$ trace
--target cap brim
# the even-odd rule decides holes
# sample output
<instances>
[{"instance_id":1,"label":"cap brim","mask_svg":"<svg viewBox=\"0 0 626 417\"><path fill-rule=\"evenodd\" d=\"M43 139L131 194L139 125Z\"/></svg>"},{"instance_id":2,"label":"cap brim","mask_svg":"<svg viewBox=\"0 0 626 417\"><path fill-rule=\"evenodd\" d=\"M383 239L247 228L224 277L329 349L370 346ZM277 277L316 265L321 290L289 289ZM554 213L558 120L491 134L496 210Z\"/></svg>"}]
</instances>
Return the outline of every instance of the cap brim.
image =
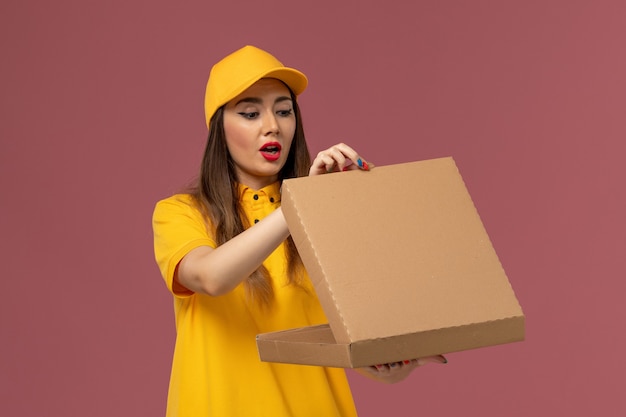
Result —
<instances>
[{"instance_id":1,"label":"cap brim","mask_svg":"<svg viewBox=\"0 0 626 417\"><path fill-rule=\"evenodd\" d=\"M297 70L290 68L283 67L268 72L263 76L259 78L274 78L283 81L292 91L296 96L300 95L306 88L308 84L308 80L305 75L301 72Z\"/></svg>"},{"instance_id":2,"label":"cap brim","mask_svg":"<svg viewBox=\"0 0 626 417\"><path fill-rule=\"evenodd\" d=\"M222 106L242 93L258 81L264 78L272 78L280 80L286 84L296 96L300 95L306 88L308 84L308 78L301 72L292 68L282 67L272 69L260 74L239 85L237 89L233 90L229 95L230 98L225 102L218 105Z\"/></svg>"}]
</instances>

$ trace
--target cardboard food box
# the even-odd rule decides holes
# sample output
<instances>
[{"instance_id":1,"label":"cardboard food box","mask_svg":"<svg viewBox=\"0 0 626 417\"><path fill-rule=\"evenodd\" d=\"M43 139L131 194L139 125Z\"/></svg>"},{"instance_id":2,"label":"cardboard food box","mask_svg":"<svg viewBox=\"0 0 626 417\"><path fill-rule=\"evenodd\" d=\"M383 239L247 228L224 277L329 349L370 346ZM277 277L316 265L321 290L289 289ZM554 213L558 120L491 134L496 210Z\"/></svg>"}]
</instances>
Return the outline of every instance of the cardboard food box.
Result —
<instances>
[{"instance_id":1,"label":"cardboard food box","mask_svg":"<svg viewBox=\"0 0 626 417\"><path fill-rule=\"evenodd\" d=\"M328 319L328 324L261 334L256 337L261 360L265 361L348 368L362 367L519 341L524 340L525 322L522 310L453 159L448 157L429 160L377 167L368 172L355 171L285 180L282 186L282 209L297 247Z\"/></svg>"}]
</instances>

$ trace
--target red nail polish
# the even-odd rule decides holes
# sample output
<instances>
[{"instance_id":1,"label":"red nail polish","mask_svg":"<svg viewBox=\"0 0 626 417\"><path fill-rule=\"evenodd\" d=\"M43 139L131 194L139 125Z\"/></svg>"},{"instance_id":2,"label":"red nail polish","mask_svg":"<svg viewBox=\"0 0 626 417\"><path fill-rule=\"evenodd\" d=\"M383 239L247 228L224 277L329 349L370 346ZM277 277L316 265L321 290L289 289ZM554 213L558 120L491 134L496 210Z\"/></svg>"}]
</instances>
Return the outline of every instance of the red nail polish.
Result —
<instances>
[{"instance_id":1,"label":"red nail polish","mask_svg":"<svg viewBox=\"0 0 626 417\"><path fill-rule=\"evenodd\" d=\"M368 166L367 162L363 161L363 164L362 162L364 170L369 170L369 166Z\"/></svg>"},{"instance_id":2,"label":"red nail polish","mask_svg":"<svg viewBox=\"0 0 626 417\"><path fill-rule=\"evenodd\" d=\"M409 360L405 360L402 362L406 365L410 364L410 361Z\"/></svg>"}]
</instances>

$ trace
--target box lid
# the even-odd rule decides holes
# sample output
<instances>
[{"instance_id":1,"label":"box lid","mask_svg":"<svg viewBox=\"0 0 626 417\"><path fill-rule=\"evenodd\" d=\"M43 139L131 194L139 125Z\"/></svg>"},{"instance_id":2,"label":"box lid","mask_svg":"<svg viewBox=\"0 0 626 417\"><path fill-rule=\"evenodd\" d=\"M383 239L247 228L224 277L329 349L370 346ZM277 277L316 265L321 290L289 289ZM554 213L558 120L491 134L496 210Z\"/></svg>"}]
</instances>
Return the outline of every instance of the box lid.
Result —
<instances>
[{"instance_id":1,"label":"box lid","mask_svg":"<svg viewBox=\"0 0 626 417\"><path fill-rule=\"evenodd\" d=\"M522 311L480 218L453 159L448 157L429 160L377 167L369 172L354 171L284 180L282 187L282 208L293 238L329 321L336 343L345 344L523 316Z\"/></svg>"}]
</instances>

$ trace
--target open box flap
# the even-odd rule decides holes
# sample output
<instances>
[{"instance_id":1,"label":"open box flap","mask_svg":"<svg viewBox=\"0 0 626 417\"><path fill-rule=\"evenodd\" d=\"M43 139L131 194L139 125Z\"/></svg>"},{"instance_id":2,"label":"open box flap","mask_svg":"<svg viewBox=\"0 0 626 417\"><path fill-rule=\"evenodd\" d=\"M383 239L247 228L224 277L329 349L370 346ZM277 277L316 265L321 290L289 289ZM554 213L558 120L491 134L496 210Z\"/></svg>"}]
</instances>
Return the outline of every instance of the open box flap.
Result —
<instances>
[{"instance_id":1,"label":"open box flap","mask_svg":"<svg viewBox=\"0 0 626 417\"><path fill-rule=\"evenodd\" d=\"M282 188L282 208L291 232L329 321L336 343L347 344L522 316L522 311L453 159L449 157L430 160L378 167L368 172L356 171L284 180Z\"/></svg>"}]
</instances>

